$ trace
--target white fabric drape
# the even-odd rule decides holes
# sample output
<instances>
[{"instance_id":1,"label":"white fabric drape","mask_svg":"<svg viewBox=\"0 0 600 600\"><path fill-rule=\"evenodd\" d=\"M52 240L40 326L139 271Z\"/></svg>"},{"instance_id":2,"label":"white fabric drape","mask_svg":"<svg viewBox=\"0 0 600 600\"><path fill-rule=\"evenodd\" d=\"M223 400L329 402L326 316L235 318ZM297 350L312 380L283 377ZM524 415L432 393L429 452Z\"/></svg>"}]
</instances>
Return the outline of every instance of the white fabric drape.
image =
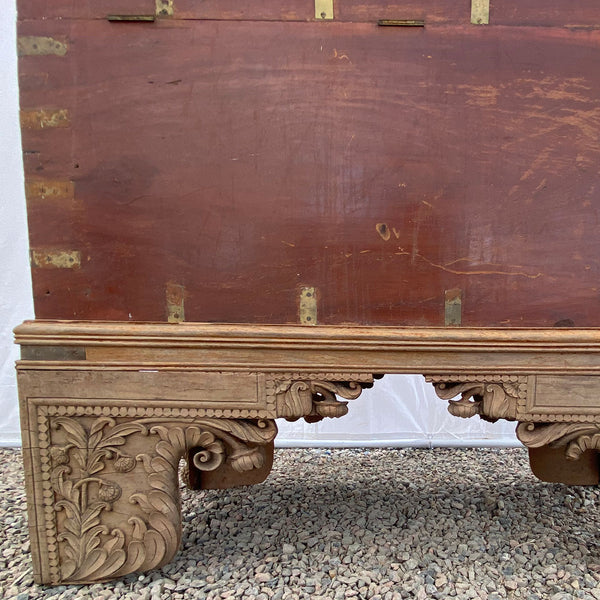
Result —
<instances>
[{"instance_id":1,"label":"white fabric drape","mask_svg":"<svg viewBox=\"0 0 600 600\"><path fill-rule=\"evenodd\" d=\"M14 0L2 3L0 14L0 52L3 59L0 63L0 104L2 111L0 122L0 269L2 284L0 288L0 445L14 445L20 443L20 439L14 362L18 356L18 349L13 343L12 328L27 318L32 318L33 312L28 256L28 247L19 124L15 20L16 10Z\"/></svg>"}]
</instances>

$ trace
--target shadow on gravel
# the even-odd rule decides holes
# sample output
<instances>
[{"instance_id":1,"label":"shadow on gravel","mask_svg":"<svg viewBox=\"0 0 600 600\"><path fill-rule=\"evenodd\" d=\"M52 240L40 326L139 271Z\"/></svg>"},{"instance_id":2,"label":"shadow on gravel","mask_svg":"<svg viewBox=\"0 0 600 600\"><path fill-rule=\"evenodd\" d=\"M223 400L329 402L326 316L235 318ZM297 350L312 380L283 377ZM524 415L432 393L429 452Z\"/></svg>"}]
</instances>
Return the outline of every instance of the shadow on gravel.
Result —
<instances>
[{"instance_id":1,"label":"shadow on gravel","mask_svg":"<svg viewBox=\"0 0 600 600\"><path fill-rule=\"evenodd\" d=\"M514 567L505 569L510 575L520 568L577 560L596 567L600 562L600 544L597 539L599 523L596 506L600 497L596 489L542 483L522 468L506 474L489 477L484 464L470 471L463 467L442 469L440 473L426 472L410 481L400 471L387 472L374 465L359 465L345 475L336 474L336 463L318 464L303 469L303 477L293 470L277 472L261 486L222 492L200 492L199 496L187 493L183 546L201 562L213 556L242 556L250 550L254 558L309 554L317 558L332 557L351 563L359 555L363 566L387 566L413 558L432 557L446 563L515 561ZM451 459L452 453L438 453L438 458ZM489 466L496 471L503 467L502 462ZM408 469L414 474L414 464Z\"/></svg>"}]
</instances>

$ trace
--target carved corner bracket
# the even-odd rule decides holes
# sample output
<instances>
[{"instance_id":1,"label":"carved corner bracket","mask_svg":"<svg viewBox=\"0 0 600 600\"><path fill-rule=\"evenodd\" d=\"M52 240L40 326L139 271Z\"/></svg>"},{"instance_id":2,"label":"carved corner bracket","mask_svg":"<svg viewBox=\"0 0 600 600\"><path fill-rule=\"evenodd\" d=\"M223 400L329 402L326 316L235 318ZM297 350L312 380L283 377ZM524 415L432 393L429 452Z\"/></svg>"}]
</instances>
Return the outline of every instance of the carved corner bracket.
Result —
<instances>
[{"instance_id":1,"label":"carved corner bracket","mask_svg":"<svg viewBox=\"0 0 600 600\"><path fill-rule=\"evenodd\" d=\"M567 413L556 415L546 414L547 420L565 419L561 422L536 422L545 415L528 412L526 407L536 381L527 376L466 376L438 375L426 376L426 380L433 384L438 397L449 401L448 410L453 415L466 418L478 415L486 421L494 422L500 419L519 421L516 432L518 438L527 448L565 448L564 457L572 461L578 460L585 451L592 450L600 451L600 424L592 413L588 416Z\"/></svg>"},{"instance_id":2,"label":"carved corner bracket","mask_svg":"<svg viewBox=\"0 0 600 600\"><path fill-rule=\"evenodd\" d=\"M350 400L358 398L364 389L372 387L374 378L372 374L348 373L322 373L316 374L287 373L270 375L267 379L267 393L276 398L277 416L292 421L304 417L307 422L312 423L319 421L326 417L335 418L343 416L348 412L347 402L338 400L337 396Z\"/></svg>"},{"instance_id":3,"label":"carved corner bracket","mask_svg":"<svg viewBox=\"0 0 600 600\"><path fill-rule=\"evenodd\" d=\"M155 568L170 561L180 545L181 523L178 478L179 461L191 449L197 449L193 463L199 470L212 471L227 463L238 472L261 468L263 459L261 447L272 442L277 431L274 421L171 417L127 419L104 416L96 418L48 414L48 408L43 408L39 416L42 465L44 488L43 526L48 540L48 583L68 582L79 583L117 577L140 570ZM128 514L127 519L113 517Z\"/></svg>"},{"instance_id":4,"label":"carved corner bracket","mask_svg":"<svg viewBox=\"0 0 600 600\"><path fill-rule=\"evenodd\" d=\"M528 376L462 376L452 375L426 376L426 380L434 385L436 393L440 398L449 401L448 409L451 414L458 417L467 418L477 415L486 421L493 422L502 419L513 421L517 419L519 405L527 396ZM454 399L460 395L460 399Z\"/></svg>"}]
</instances>

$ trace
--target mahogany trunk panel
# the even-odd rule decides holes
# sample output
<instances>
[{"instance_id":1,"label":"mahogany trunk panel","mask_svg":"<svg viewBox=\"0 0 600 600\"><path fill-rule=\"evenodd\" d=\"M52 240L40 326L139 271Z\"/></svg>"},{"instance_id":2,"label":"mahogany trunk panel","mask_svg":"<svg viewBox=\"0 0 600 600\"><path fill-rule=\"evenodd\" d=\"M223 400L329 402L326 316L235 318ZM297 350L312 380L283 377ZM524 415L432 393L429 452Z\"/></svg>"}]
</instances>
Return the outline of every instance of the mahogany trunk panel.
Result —
<instances>
[{"instance_id":1,"label":"mahogany trunk panel","mask_svg":"<svg viewBox=\"0 0 600 600\"><path fill-rule=\"evenodd\" d=\"M445 325L444 290L461 290L463 326L550 326L565 320L583 328L600 324L598 209L600 74L597 65L600 30L532 25L526 20L513 26L471 26L467 15L453 23L439 22L415 7L426 27L378 27L374 20L387 14L372 6L372 20L317 22L167 18L149 22L112 22L102 18L23 19L19 23L19 38L30 40L20 59L21 103L36 316L42 318L160 321L168 317L168 286L181 286L187 321L297 323L299 289L316 287L320 324ZM41 55L29 50L32 37L54 38L62 47ZM463 2L445 2L455 12Z\"/></svg>"},{"instance_id":2,"label":"mahogany trunk panel","mask_svg":"<svg viewBox=\"0 0 600 600\"><path fill-rule=\"evenodd\" d=\"M345 415L350 402L383 373L423 373L456 416L514 420L538 478L574 484L598 484L600 436L600 237L598 233L600 209L600 7L593 1L526 0L498 2L451 0L287 0L18 0L18 41L22 139L36 320L15 329L22 353L18 374L35 580L45 583L97 581L163 565L177 551L180 535L178 462L186 461L185 480L194 489L260 483L271 469L277 418L317 420Z\"/></svg>"}]
</instances>

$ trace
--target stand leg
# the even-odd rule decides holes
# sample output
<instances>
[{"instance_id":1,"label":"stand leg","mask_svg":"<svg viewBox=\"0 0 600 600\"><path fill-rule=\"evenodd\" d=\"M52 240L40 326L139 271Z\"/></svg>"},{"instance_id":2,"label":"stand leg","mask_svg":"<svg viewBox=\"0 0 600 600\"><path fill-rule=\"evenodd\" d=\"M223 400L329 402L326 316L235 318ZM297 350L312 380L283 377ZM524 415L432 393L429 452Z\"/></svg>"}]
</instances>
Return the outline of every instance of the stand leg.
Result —
<instances>
[{"instance_id":1,"label":"stand leg","mask_svg":"<svg viewBox=\"0 0 600 600\"><path fill-rule=\"evenodd\" d=\"M37 582L49 584L90 582L116 578L137 571L146 571L169 562L178 549L181 537L181 524L178 476L179 461L194 447L196 459L194 465L206 472L214 471L226 465L238 474L265 467L263 445L271 445L276 433L275 422L208 418L130 418L78 415L64 407L43 406L37 409L37 427L32 433L37 442L24 447L26 472L29 488L29 510L35 578Z\"/></svg>"},{"instance_id":2,"label":"stand leg","mask_svg":"<svg viewBox=\"0 0 600 600\"><path fill-rule=\"evenodd\" d=\"M432 382L439 397L449 401L448 409L453 415L466 418L477 415L490 422L503 419L519 422L516 431L517 437L529 450L530 465L534 475L543 481L571 485L597 485L600 481L600 464L598 458L600 447L600 424L596 415L590 412L591 403L586 397L596 398L598 391L598 378L507 375L475 376L448 376L428 376L427 380ZM569 399L573 399L574 406L570 408L568 404ZM585 414L576 414L583 408L587 409Z\"/></svg>"},{"instance_id":3,"label":"stand leg","mask_svg":"<svg viewBox=\"0 0 600 600\"><path fill-rule=\"evenodd\" d=\"M577 460L567 460L564 447L553 447L547 446L529 448L529 458L531 470L536 477L542 481L552 483L563 483L569 485L598 485L600 481L600 473L598 455L597 451L591 450L583 452Z\"/></svg>"}]
</instances>

